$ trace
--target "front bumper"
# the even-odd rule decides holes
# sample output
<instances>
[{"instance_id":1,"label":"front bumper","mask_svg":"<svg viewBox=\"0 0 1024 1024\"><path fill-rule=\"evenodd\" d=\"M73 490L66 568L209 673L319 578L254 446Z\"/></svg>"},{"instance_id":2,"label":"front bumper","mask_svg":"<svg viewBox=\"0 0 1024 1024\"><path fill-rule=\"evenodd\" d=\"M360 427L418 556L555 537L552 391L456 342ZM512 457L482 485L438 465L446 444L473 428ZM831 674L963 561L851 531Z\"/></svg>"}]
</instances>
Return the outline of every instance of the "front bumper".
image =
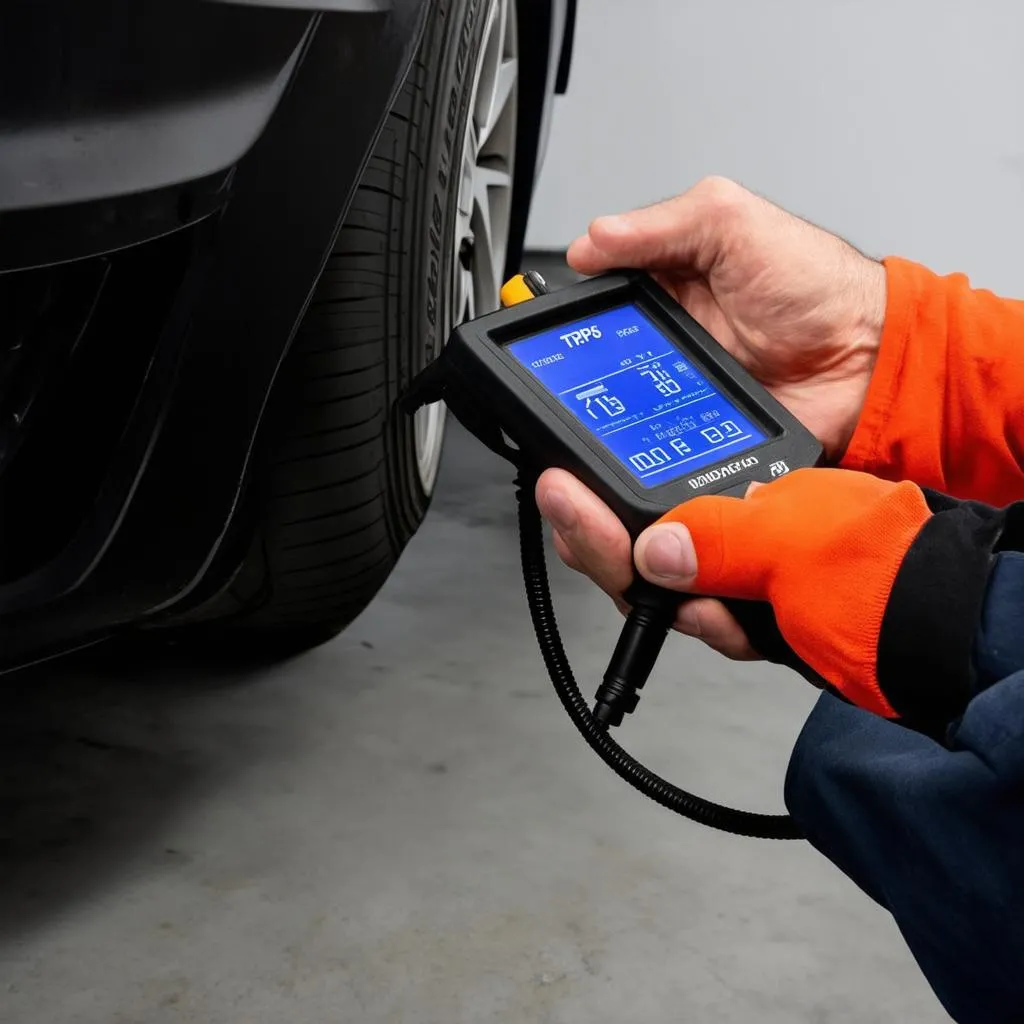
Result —
<instances>
[{"instance_id":1,"label":"front bumper","mask_svg":"<svg viewBox=\"0 0 1024 1024\"><path fill-rule=\"evenodd\" d=\"M124 623L177 614L201 599L233 567L223 545L239 502L247 461L273 377L312 292L373 142L415 50L425 0L404 0L380 15L325 14L314 19L299 12L222 10L295 19L285 59L294 65L264 128L243 156L200 177L133 194L0 213L0 267L8 268L7 285L32 267L66 261L53 272L106 275L102 289L112 286L117 273L127 296L154 275L152 303L135 303L138 317L102 323L111 347L135 359L131 373L118 379L126 419L111 433L89 479L76 481L71 461L27 502L10 470L0 476L0 668L7 668L75 645ZM60 550L41 549L27 560L13 531L37 532L49 517L62 523ZM77 424L58 406L66 433L89 423L89 401L79 401ZM93 362L94 403L107 402L99 357ZM160 308L141 329L139 319L153 303ZM96 325L97 305L83 322Z\"/></svg>"},{"instance_id":2,"label":"front bumper","mask_svg":"<svg viewBox=\"0 0 1024 1024\"><path fill-rule=\"evenodd\" d=\"M56 2L38 0L6 6L0 14L0 212L79 203L146 192L206 177L236 163L261 135L293 74L315 19L310 14L295 11L251 10L208 4Z\"/></svg>"}]
</instances>

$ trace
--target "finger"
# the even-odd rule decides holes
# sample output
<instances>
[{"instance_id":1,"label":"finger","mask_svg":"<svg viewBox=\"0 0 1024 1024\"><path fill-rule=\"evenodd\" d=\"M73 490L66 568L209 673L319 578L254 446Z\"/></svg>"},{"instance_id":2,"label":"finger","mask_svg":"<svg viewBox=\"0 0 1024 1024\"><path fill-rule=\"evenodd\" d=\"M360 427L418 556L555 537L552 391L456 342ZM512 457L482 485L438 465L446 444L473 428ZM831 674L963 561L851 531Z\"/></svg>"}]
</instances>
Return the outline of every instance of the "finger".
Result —
<instances>
[{"instance_id":1,"label":"finger","mask_svg":"<svg viewBox=\"0 0 1024 1024\"><path fill-rule=\"evenodd\" d=\"M554 546L560 558L567 567L586 576L586 570L575 556L572 551L558 532L553 530L552 536ZM624 617L629 614L630 607L619 594L611 594L611 598L620 614Z\"/></svg>"},{"instance_id":2,"label":"finger","mask_svg":"<svg viewBox=\"0 0 1024 1024\"><path fill-rule=\"evenodd\" d=\"M589 275L624 266L649 269L669 268L707 274L718 259L724 242L727 216L752 195L734 183L720 179L707 179L681 195L631 212L601 217L591 223L587 235L573 242L567 255L570 265L578 272Z\"/></svg>"},{"instance_id":3,"label":"finger","mask_svg":"<svg viewBox=\"0 0 1024 1024\"><path fill-rule=\"evenodd\" d=\"M709 598L695 598L682 604L677 613L675 628L680 632L700 639L713 649L734 660L760 660L760 655L754 650L741 626L722 602Z\"/></svg>"},{"instance_id":4,"label":"finger","mask_svg":"<svg viewBox=\"0 0 1024 1024\"><path fill-rule=\"evenodd\" d=\"M566 253L566 261L570 268L582 274L595 274L611 268L607 257L596 248L588 233L575 239L569 246Z\"/></svg>"},{"instance_id":5,"label":"finger","mask_svg":"<svg viewBox=\"0 0 1024 1024\"><path fill-rule=\"evenodd\" d=\"M669 589L684 591L690 590L698 575L698 562L693 539L687 527L678 522L664 522L650 528L639 536L635 550L636 566L649 581Z\"/></svg>"},{"instance_id":6,"label":"finger","mask_svg":"<svg viewBox=\"0 0 1024 1024\"><path fill-rule=\"evenodd\" d=\"M611 595L617 597L629 586L633 578L631 546L628 532L611 510L593 493L570 474L560 470L548 470L539 479L536 491L537 501L543 515L557 532L568 554L595 583Z\"/></svg>"},{"instance_id":7,"label":"finger","mask_svg":"<svg viewBox=\"0 0 1024 1024\"><path fill-rule=\"evenodd\" d=\"M667 589L694 590L704 594L765 601L772 569L779 555L777 550L778 530L774 528L776 517L765 517L765 497L773 493L772 486L754 490L747 498L708 496L695 498L674 509L639 537L635 548L636 565L645 578Z\"/></svg>"},{"instance_id":8,"label":"finger","mask_svg":"<svg viewBox=\"0 0 1024 1024\"><path fill-rule=\"evenodd\" d=\"M592 222L586 235L573 242L567 253L567 263L580 274L590 275L597 274L619 267L653 268L688 264L689 260L668 258L667 253L675 249L668 237L676 230L677 219L668 206L675 201L669 201L650 209L658 211L656 216L651 216L646 209L601 217Z\"/></svg>"},{"instance_id":9,"label":"finger","mask_svg":"<svg viewBox=\"0 0 1024 1024\"><path fill-rule=\"evenodd\" d=\"M584 572L583 567L566 542L562 537L557 530L553 530L552 537L553 545L559 557L566 566L571 569L578 572Z\"/></svg>"}]
</instances>

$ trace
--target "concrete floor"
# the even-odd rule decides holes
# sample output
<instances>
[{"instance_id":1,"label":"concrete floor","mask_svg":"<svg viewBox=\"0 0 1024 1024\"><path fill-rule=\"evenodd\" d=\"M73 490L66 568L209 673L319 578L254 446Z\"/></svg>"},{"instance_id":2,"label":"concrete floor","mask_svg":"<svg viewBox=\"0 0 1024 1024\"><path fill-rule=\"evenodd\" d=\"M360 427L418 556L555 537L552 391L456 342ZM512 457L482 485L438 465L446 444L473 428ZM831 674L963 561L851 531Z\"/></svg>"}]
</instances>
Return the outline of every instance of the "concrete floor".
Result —
<instances>
[{"instance_id":1,"label":"concrete floor","mask_svg":"<svg viewBox=\"0 0 1024 1024\"><path fill-rule=\"evenodd\" d=\"M809 848L722 836L674 818L621 784L587 749L549 691L524 608L508 469L461 432L453 432L434 510L378 601L344 636L303 658L263 671L227 674L168 659L162 665L93 655L14 680L0 730L0 1019L10 1024L335 1021L350 1024L650 1024L664 1022L925 1024L945 1020L888 918ZM637 753L668 775L710 796L758 809L778 810L787 751L813 698L801 682L763 666L734 666L681 637L672 643L626 736ZM584 580L559 567L553 575L567 644L581 679L597 679L619 626L616 612Z\"/></svg>"}]
</instances>

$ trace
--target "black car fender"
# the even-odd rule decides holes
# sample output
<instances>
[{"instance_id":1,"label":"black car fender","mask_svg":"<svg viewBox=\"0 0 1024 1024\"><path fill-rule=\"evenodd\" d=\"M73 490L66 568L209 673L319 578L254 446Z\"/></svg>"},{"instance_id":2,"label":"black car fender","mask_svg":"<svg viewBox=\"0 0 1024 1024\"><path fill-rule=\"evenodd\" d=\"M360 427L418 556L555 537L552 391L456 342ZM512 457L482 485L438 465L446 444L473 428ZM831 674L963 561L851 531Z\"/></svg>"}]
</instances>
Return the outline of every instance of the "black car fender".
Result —
<instances>
[{"instance_id":1,"label":"black car fender","mask_svg":"<svg viewBox=\"0 0 1024 1024\"><path fill-rule=\"evenodd\" d=\"M0 587L0 660L11 665L55 642L65 647L85 635L155 614L188 597L213 562L231 521L264 405L280 363L306 307L364 165L418 44L428 0L396 0L389 13L372 16L320 14L293 76L265 130L229 174L222 208L202 223L212 226L204 253L191 265L153 353L156 372L148 372L100 493L72 540L57 557L33 572Z\"/></svg>"}]
</instances>

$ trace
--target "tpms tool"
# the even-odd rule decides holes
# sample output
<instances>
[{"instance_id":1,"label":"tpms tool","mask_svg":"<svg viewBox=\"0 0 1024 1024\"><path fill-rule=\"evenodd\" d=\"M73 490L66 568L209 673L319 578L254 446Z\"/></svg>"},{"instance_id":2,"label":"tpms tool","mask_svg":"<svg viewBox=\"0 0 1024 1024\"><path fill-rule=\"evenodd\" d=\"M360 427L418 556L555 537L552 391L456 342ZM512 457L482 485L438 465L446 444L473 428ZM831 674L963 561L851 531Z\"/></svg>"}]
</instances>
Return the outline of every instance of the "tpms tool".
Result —
<instances>
[{"instance_id":1,"label":"tpms tool","mask_svg":"<svg viewBox=\"0 0 1024 1024\"><path fill-rule=\"evenodd\" d=\"M439 399L482 442L516 466L523 568L531 614L546 665L561 702L590 746L625 780L666 807L708 825L739 834L769 838L796 838L799 834L789 816L746 813L704 801L664 781L626 753L607 733L634 709L683 597L637 579L625 596L631 610L591 710L576 685L557 631L547 582L541 520L533 496L537 475L547 467L566 468L599 495L623 521L633 538L664 513L690 498L711 493L742 495L751 481L766 481L820 461L821 445L647 274L629 271L599 276L551 293L534 271L513 278L501 291L505 308L456 328L442 354L415 379L403 403L408 412ZM766 657L787 650L768 605L729 602L756 647Z\"/></svg>"}]
</instances>

